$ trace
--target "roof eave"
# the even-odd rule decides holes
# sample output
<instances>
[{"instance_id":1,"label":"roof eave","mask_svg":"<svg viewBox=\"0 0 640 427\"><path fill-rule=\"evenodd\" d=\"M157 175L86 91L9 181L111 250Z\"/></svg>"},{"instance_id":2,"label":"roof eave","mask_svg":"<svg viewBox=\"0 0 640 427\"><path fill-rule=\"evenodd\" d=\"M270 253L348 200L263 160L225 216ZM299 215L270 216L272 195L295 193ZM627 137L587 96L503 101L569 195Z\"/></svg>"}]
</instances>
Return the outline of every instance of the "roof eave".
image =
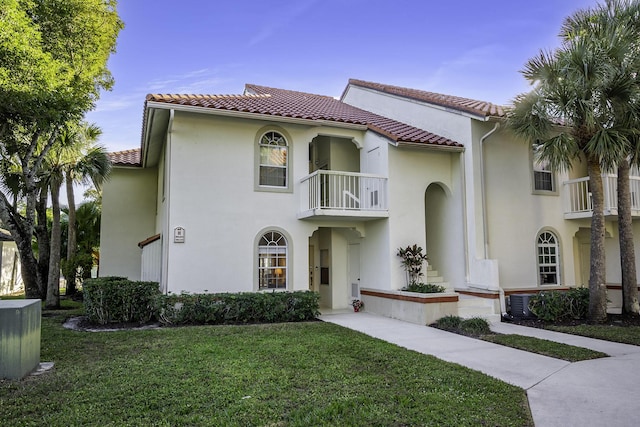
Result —
<instances>
[{"instance_id":1,"label":"roof eave","mask_svg":"<svg viewBox=\"0 0 640 427\"><path fill-rule=\"evenodd\" d=\"M489 121L493 118L503 118L500 116L487 115L479 113L475 113L463 108L458 108L447 105L443 105L436 102L424 100L409 96L404 96L384 91L350 82L344 90L341 96L340 100L343 101L349 89L353 86L365 90L379 93L399 99L416 103L428 105L434 108L460 115L470 118L483 121Z\"/></svg>"},{"instance_id":2,"label":"roof eave","mask_svg":"<svg viewBox=\"0 0 640 427\"><path fill-rule=\"evenodd\" d=\"M397 141L396 146L400 148L405 147L419 148L421 149L441 151L454 152L464 152L466 147L460 146L442 145L431 143L422 143L407 141Z\"/></svg>"},{"instance_id":3,"label":"roof eave","mask_svg":"<svg viewBox=\"0 0 640 427\"><path fill-rule=\"evenodd\" d=\"M147 101L147 108L164 109L222 116L229 117L254 119L306 125L313 126L323 125L358 130L367 130L367 125L352 123L320 119L308 119L257 113L197 106L174 104L155 101Z\"/></svg>"}]
</instances>

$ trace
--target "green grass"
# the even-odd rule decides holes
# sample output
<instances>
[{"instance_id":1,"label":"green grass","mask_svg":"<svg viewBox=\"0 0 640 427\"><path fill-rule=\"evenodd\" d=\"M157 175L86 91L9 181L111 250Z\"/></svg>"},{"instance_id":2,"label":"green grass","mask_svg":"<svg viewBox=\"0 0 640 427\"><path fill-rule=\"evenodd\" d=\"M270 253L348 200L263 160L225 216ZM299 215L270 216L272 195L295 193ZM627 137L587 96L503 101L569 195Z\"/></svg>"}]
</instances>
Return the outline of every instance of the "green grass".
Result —
<instances>
[{"instance_id":1,"label":"green grass","mask_svg":"<svg viewBox=\"0 0 640 427\"><path fill-rule=\"evenodd\" d=\"M640 327L636 326L626 326L598 325L555 326L553 325L549 325L544 327L550 330L604 340L635 345L640 345Z\"/></svg>"},{"instance_id":2,"label":"green grass","mask_svg":"<svg viewBox=\"0 0 640 427\"><path fill-rule=\"evenodd\" d=\"M241 326L207 326L95 333L71 331L62 328L61 323L73 310L43 312L41 360L55 362L54 370L43 375L19 381L0 381L0 419L4 426L87 426L170 426L181 425L214 426L360 426L455 425L532 426L525 391L477 372L399 347L335 325L321 322Z\"/></svg>"},{"instance_id":3,"label":"green grass","mask_svg":"<svg viewBox=\"0 0 640 427\"><path fill-rule=\"evenodd\" d=\"M484 340L502 345L535 353L572 362L608 357L607 354L580 347L550 341L533 337L511 334L503 335L502 333L483 336Z\"/></svg>"}]
</instances>

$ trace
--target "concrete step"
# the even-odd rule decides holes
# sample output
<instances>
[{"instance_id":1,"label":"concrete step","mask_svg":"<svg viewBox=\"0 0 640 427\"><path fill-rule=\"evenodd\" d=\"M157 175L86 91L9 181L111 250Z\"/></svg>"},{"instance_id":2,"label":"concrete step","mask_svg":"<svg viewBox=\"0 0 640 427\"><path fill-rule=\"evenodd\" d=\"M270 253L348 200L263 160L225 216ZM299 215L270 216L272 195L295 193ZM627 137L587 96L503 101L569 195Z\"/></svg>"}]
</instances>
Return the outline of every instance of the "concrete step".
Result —
<instances>
[{"instance_id":1,"label":"concrete step","mask_svg":"<svg viewBox=\"0 0 640 427\"><path fill-rule=\"evenodd\" d=\"M472 313L467 315L460 314L458 315L464 319L466 319L478 317L482 318L486 320L491 324L496 323L500 323L501 321L501 315L499 314L476 313Z\"/></svg>"},{"instance_id":2,"label":"concrete step","mask_svg":"<svg viewBox=\"0 0 640 427\"><path fill-rule=\"evenodd\" d=\"M482 315L490 315L497 314L493 312L492 307L482 307L474 306L468 307L462 306L458 306L458 316L465 318L472 317L476 317Z\"/></svg>"}]
</instances>

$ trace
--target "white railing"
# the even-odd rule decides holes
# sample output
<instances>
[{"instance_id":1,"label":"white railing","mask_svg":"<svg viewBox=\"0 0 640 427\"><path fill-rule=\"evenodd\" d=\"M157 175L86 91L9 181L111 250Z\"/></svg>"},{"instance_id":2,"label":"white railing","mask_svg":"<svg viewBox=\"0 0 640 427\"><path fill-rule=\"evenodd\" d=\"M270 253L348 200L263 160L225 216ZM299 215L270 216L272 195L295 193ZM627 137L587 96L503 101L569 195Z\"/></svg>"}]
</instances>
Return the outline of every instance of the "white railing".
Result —
<instances>
[{"instance_id":1,"label":"white railing","mask_svg":"<svg viewBox=\"0 0 640 427\"><path fill-rule=\"evenodd\" d=\"M309 211L320 209L357 211L384 211L388 210L387 185L387 178L375 175L347 172L319 170L301 179L302 187L301 211Z\"/></svg>"},{"instance_id":2,"label":"white railing","mask_svg":"<svg viewBox=\"0 0 640 427\"><path fill-rule=\"evenodd\" d=\"M592 198L589 186L589 177L582 177L584 178L575 179L564 182L564 190L566 203L565 214L590 214L593 208L592 203ZM603 175L604 201L604 209L605 213L613 214L612 210L617 212L617 176L612 174ZM630 182L631 204L632 211L640 211L640 176L630 176Z\"/></svg>"}]
</instances>

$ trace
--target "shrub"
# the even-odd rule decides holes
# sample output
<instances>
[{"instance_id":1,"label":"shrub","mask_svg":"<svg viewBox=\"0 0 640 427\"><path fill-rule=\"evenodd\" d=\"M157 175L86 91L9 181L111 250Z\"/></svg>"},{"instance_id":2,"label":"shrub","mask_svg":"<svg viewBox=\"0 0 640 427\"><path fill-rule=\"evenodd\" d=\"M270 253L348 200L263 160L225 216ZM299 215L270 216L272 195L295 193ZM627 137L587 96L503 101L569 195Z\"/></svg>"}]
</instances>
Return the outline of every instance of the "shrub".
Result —
<instances>
[{"instance_id":1,"label":"shrub","mask_svg":"<svg viewBox=\"0 0 640 427\"><path fill-rule=\"evenodd\" d=\"M533 314L544 321L553 322L570 319L585 319L588 313L589 301L589 292L588 288L575 288L568 291L557 291L541 292L530 299L529 308Z\"/></svg>"},{"instance_id":2,"label":"shrub","mask_svg":"<svg viewBox=\"0 0 640 427\"><path fill-rule=\"evenodd\" d=\"M436 322L436 327L443 330L454 331L458 330L462 321L462 317L451 315L440 318Z\"/></svg>"},{"instance_id":3,"label":"shrub","mask_svg":"<svg viewBox=\"0 0 640 427\"><path fill-rule=\"evenodd\" d=\"M460 331L466 335L470 335L477 336L489 334L491 333L490 326L487 320L479 317L473 317L475 318L465 319L460 323Z\"/></svg>"},{"instance_id":4,"label":"shrub","mask_svg":"<svg viewBox=\"0 0 640 427\"><path fill-rule=\"evenodd\" d=\"M401 290L412 292L423 293L441 293L445 292L446 288L440 285L428 283L426 284L413 282Z\"/></svg>"},{"instance_id":5,"label":"shrub","mask_svg":"<svg viewBox=\"0 0 640 427\"><path fill-rule=\"evenodd\" d=\"M90 322L103 325L110 323L126 323L135 322L144 323L158 316L162 296L157 282L149 282L131 281L121 277L103 277L105 278L89 279L83 283L83 292L85 312Z\"/></svg>"},{"instance_id":6,"label":"shrub","mask_svg":"<svg viewBox=\"0 0 640 427\"><path fill-rule=\"evenodd\" d=\"M319 293L307 291L295 291L293 292L247 293L195 294L170 295L165 297L160 319L164 324L231 324L289 322L313 320L319 313Z\"/></svg>"}]
</instances>

